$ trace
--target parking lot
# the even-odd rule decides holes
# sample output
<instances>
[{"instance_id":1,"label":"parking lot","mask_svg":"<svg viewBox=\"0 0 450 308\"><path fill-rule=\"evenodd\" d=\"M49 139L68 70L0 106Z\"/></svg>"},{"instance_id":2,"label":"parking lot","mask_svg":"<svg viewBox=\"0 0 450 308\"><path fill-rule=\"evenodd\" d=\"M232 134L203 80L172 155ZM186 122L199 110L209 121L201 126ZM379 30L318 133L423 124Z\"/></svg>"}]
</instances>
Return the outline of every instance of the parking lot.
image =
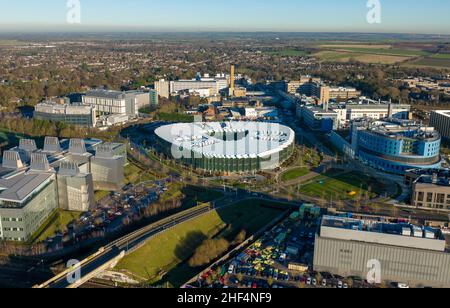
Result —
<instances>
[{"instance_id":1,"label":"parking lot","mask_svg":"<svg viewBox=\"0 0 450 308\"><path fill-rule=\"evenodd\" d=\"M125 187L122 193L112 193L105 197L97 203L96 208L88 212L82 214L78 220L70 223L63 232L59 232L54 236L47 239L44 243L49 251L56 250L78 243L91 238L105 236L106 234L115 232L135 221L140 219L145 211L152 203L156 202L163 193L167 190L167 186L169 179L165 180L155 181L148 185L129 186Z\"/></svg>"}]
</instances>

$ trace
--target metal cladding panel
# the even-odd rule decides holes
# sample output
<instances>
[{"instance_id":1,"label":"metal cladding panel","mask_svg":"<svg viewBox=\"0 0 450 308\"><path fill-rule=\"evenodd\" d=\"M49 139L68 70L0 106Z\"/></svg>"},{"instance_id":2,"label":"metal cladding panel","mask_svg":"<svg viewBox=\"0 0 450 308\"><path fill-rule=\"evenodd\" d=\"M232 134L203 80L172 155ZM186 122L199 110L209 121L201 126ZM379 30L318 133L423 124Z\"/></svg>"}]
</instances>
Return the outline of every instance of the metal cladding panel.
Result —
<instances>
[{"instance_id":1,"label":"metal cladding panel","mask_svg":"<svg viewBox=\"0 0 450 308\"><path fill-rule=\"evenodd\" d=\"M383 281L390 281L406 283L412 286L427 286L450 287L450 254L441 252L423 250L391 246L367 243L347 241L317 237L316 241L314 257L314 269L317 271L326 271L343 276L358 276L364 278L367 276L368 269L367 265L369 260L378 260L381 264L381 273Z\"/></svg>"}]
</instances>

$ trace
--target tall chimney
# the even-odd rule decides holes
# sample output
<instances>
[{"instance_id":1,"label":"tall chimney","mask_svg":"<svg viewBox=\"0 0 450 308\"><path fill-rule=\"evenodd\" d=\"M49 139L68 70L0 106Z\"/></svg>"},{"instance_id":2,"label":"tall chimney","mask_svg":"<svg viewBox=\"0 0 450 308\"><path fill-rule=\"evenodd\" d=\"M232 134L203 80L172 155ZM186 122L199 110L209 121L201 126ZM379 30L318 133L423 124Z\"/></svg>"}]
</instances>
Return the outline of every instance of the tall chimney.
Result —
<instances>
[{"instance_id":1,"label":"tall chimney","mask_svg":"<svg viewBox=\"0 0 450 308\"><path fill-rule=\"evenodd\" d=\"M233 65L231 65L230 80L230 89L234 89L235 87L235 66Z\"/></svg>"}]
</instances>

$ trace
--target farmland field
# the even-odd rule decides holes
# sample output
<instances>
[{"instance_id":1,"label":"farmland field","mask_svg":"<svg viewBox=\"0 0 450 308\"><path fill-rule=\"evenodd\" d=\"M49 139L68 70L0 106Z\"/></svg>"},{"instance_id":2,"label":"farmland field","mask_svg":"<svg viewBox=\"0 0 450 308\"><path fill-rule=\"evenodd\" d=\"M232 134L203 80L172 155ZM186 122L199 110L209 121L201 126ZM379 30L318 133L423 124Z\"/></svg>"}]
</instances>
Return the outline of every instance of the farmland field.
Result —
<instances>
[{"instance_id":1,"label":"farmland field","mask_svg":"<svg viewBox=\"0 0 450 308\"><path fill-rule=\"evenodd\" d=\"M342 62L347 62L352 60L364 63L393 64L409 60L412 57L407 56L381 55L382 54L367 54L354 52L338 51L322 51L314 55L323 61Z\"/></svg>"},{"instance_id":2,"label":"farmland field","mask_svg":"<svg viewBox=\"0 0 450 308\"><path fill-rule=\"evenodd\" d=\"M420 50L404 49L382 48L362 48L347 47L343 48L332 48L335 50L340 51L344 51L358 53L382 55L401 56L413 56L411 57L420 56L425 56L431 54L427 52Z\"/></svg>"},{"instance_id":3,"label":"farmland field","mask_svg":"<svg viewBox=\"0 0 450 308\"><path fill-rule=\"evenodd\" d=\"M343 62L356 61L364 63L386 64L388 65L400 63L424 57L433 57L430 52L417 48L410 48L394 47L388 44L335 44L319 45L320 51L313 55L323 61L330 62Z\"/></svg>"},{"instance_id":4,"label":"farmland field","mask_svg":"<svg viewBox=\"0 0 450 308\"><path fill-rule=\"evenodd\" d=\"M428 57L416 60L416 61L409 62L408 61L407 66L424 66L431 67L446 68L450 68L450 58L431 56L433 57ZM439 56L443 56L445 55L441 55Z\"/></svg>"},{"instance_id":5,"label":"farmland field","mask_svg":"<svg viewBox=\"0 0 450 308\"><path fill-rule=\"evenodd\" d=\"M375 49L388 49L392 47L391 45L385 44L372 44L374 45L368 44L329 44L327 45L320 45L319 47L324 49L328 49L345 48L345 49L350 48L356 48Z\"/></svg>"}]
</instances>

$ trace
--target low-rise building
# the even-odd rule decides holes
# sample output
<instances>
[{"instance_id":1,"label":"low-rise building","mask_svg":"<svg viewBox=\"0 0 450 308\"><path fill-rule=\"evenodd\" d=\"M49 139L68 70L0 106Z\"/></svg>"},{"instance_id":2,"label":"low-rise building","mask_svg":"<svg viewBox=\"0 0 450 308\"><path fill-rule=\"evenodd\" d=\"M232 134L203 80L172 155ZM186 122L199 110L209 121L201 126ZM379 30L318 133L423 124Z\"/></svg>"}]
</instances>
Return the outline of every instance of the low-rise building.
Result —
<instances>
[{"instance_id":1,"label":"low-rise building","mask_svg":"<svg viewBox=\"0 0 450 308\"><path fill-rule=\"evenodd\" d=\"M328 111L317 106L307 105L303 105L302 103L298 103L297 109L301 110L296 114L300 113L300 118L308 128L314 131L327 133L333 130L337 129L338 117L337 113L333 111Z\"/></svg>"},{"instance_id":2,"label":"low-rise building","mask_svg":"<svg viewBox=\"0 0 450 308\"><path fill-rule=\"evenodd\" d=\"M411 205L418 208L440 210L450 211L450 169L416 169L414 170L409 170L405 176L405 183L411 186L412 190L411 201Z\"/></svg>"},{"instance_id":3,"label":"low-rise building","mask_svg":"<svg viewBox=\"0 0 450 308\"><path fill-rule=\"evenodd\" d=\"M40 120L45 120L55 122L62 122L71 125L83 126L88 127L96 127L96 107L91 105L80 104L58 104L54 102L46 101L35 105L34 118Z\"/></svg>"},{"instance_id":4,"label":"low-rise building","mask_svg":"<svg viewBox=\"0 0 450 308\"><path fill-rule=\"evenodd\" d=\"M357 101L349 101L345 103L335 104L330 104L330 109L338 114L338 127L343 128L348 127L351 122L358 119L367 118L377 120L390 117L391 118L403 119L405 120L409 119L411 107L410 105L396 104L392 104L388 102L384 102L376 101L365 98L361 98Z\"/></svg>"},{"instance_id":5,"label":"low-rise building","mask_svg":"<svg viewBox=\"0 0 450 308\"><path fill-rule=\"evenodd\" d=\"M327 272L345 277L359 277L363 279L372 278L377 278L382 282L393 282L404 283L414 287L424 286L435 287L450 287L450 255L446 250L446 242L440 230L417 226L405 223L399 224L384 222L382 218L361 220L342 217L325 216L322 220L320 231L316 236L314 256L314 270L318 272Z\"/></svg>"},{"instance_id":6,"label":"low-rise building","mask_svg":"<svg viewBox=\"0 0 450 308\"><path fill-rule=\"evenodd\" d=\"M150 106L150 95L148 92L140 91L129 91L125 92L100 89L95 89L87 92L85 96L82 97L83 104L94 106L96 107L97 115L102 116L106 116L118 114L121 115L127 115L130 119L138 117L139 109Z\"/></svg>"}]
</instances>

